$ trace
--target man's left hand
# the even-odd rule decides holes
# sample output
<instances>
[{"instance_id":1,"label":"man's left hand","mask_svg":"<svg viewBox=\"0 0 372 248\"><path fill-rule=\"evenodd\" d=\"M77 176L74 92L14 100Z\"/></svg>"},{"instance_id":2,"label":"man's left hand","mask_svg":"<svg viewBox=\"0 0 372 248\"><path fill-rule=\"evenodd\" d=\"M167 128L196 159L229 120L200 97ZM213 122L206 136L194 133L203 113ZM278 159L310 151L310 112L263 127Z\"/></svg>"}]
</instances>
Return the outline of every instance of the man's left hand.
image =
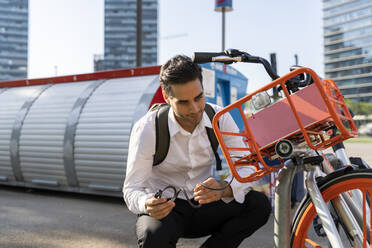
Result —
<instances>
[{"instance_id":1,"label":"man's left hand","mask_svg":"<svg viewBox=\"0 0 372 248\"><path fill-rule=\"evenodd\" d=\"M213 190L208 189L199 184L198 183L194 189L194 200L198 202L200 204L205 204L220 200L223 194L223 191ZM215 179L213 178L209 178L203 182L201 183L212 188L217 188L221 187L220 183Z\"/></svg>"}]
</instances>

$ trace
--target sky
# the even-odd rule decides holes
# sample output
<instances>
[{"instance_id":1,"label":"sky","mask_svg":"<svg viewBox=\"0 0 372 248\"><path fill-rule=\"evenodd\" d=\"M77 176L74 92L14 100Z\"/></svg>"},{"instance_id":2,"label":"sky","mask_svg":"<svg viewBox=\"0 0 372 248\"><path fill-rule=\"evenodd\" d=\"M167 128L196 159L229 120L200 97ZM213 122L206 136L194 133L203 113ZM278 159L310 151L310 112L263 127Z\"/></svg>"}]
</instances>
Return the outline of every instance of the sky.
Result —
<instances>
[{"instance_id":1,"label":"sky","mask_svg":"<svg viewBox=\"0 0 372 248\"><path fill-rule=\"evenodd\" d=\"M299 64L313 69L322 77L324 73L323 57L322 0L233 0L233 11L226 13L225 48L234 48L269 59L270 53L276 52L279 76L289 72L289 67L295 63L294 54L298 54ZM93 54L104 54L104 0L29 0L29 59L28 78L37 78L93 72ZM222 48L222 16L220 12L214 11L215 0L159 0L158 31L158 65L175 55L180 54L191 56L194 51L219 52ZM248 93L270 82L270 78L266 74L262 66L255 64L236 64L235 67L248 78Z\"/></svg>"}]
</instances>

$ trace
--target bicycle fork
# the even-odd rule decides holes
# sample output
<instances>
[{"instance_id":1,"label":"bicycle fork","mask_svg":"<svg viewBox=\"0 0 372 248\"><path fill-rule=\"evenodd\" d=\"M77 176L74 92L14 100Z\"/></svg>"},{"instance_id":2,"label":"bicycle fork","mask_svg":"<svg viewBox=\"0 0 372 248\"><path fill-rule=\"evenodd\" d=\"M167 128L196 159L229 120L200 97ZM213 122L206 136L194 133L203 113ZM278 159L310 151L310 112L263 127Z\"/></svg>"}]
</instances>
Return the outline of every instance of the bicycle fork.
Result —
<instances>
[{"instance_id":1,"label":"bicycle fork","mask_svg":"<svg viewBox=\"0 0 372 248\"><path fill-rule=\"evenodd\" d=\"M341 239L337 228L329 211L328 205L325 203L315 180L315 174L320 170L319 167L310 166L306 166L307 175L305 182L307 188L311 199L321 222L324 230L332 247L343 247ZM344 194L342 194L336 198L331 200L332 203L336 212L345 225L346 230L351 236L353 240L353 247L363 247L363 233L357 221L354 217L354 213L350 210L350 206L355 206L355 202L346 202L344 197L349 198Z\"/></svg>"},{"instance_id":2,"label":"bicycle fork","mask_svg":"<svg viewBox=\"0 0 372 248\"><path fill-rule=\"evenodd\" d=\"M333 248L342 248L343 246L342 242L335 224L331 215L329 211L328 207L323 198L317 185L315 178L315 171L320 168L312 166L306 166L306 170L307 172L305 182L308 192L321 222L324 230L328 238L329 242Z\"/></svg>"},{"instance_id":3,"label":"bicycle fork","mask_svg":"<svg viewBox=\"0 0 372 248\"><path fill-rule=\"evenodd\" d=\"M347 193L344 193L335 199L332 200L332 203L337 213L340 217L345 225L348 232L354 240L354 247L362 247L363 241L363 233L361 229L363 222L363 215L362 211L363 207L363 196L361 192L356 190L354 190ZM346 153L343 143L340 143L333 147L335 152L336 156L341 162L343 166L351 166L355 167L355 165L352 165ZM370 210L367 205L367 213L366 220L367 230L371 229L370 228ZM335 170L330 166L323 166L327 174L331 173ZM370 234L368 231L367 235L367 239L370 243ZM371 168L368 164L366 165Z\"/></svg>"},{"instance_id":4,"label":"bicycle fork","mask_svg":"<svg viewBox=\"0 0 372 248\"><path fill-rule=\"evenodd\" d=\"M291 183L295 174L300 171L304 170L307 172L305 182L308 192L321 222L324 230L332 247L336 248L340 248L344 247L335 224L331 215L329 209L322 196L315 180L316 174L320 170L318 166L306 165L296 165L290 160L288 160L280 171L278 177L277 184L275 188L274 230L274 248L285 248L290 247L291 225L290 200ZM349 204L345 202L344 195L332 200L332 201L338 214L346 226L348 232L350 233L354 240L354 247L362 247L363 234L353 215L348 207Z\"/></svg>"},{"instance_id":5,"label":"bicycle fork","mask_svg":"<svg viewBox=\"0 0 372 248\"><path fill-rule=\"evenodd\" d=\"M305 182L310 196L324 229L333 248L342 248L343 245L332 217L326 204L323 199L319 189L315 180L315 167L310 165L296 165L289 159L285 164L284 168L279 172L275 194L274 229L274 248L284 248L290 247L290 224L291 220L290 205L289 206L290 201L291 183L295 174L299 171L306 169L307 173Z\"/></svg>"}]
</instances>

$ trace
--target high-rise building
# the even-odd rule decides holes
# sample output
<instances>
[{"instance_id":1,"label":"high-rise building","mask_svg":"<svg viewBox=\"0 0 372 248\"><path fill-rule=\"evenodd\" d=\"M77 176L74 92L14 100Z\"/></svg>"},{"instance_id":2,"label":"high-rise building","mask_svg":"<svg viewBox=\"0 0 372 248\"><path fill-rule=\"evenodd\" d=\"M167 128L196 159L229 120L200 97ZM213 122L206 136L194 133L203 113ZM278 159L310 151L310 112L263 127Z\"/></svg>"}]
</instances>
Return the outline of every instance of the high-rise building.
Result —
<instances>
[{"instance_id":1,"label":"high-rise building","mask_svg":"<svg viewBox=\"0 0 372 248\"><path fill-rule=\"evenodd\" d=\"M358 101L363 101L372 102L372 0L323 0L324 22L325 71L326 77L334 80L338 85L343 95L347 98Z\"/></svg>"},{"instance_id":2,"label":"high-rise building","mask_svg":"<svg viewBox=\"0 0 372 248\"><path fill-rule=\"evenodd\" d=\"M101 71L105 70L104 66L104 62L103 55L101 54L95 54L93 55L94 59L94 69L95 73L97 71Z\"/></svg>"},{"instance_id":3,"label":"high-rise building","mask_svg":"<svg viewBox=\"0 0 372 248\"><path fill-rule=\"evenodd\" d=\"M105 9L104 54L103 66L105 70L112 69L117 69L135 67L136 63L137 12L137 0L105 0ZM157 32L158 26L157 22L158 12L158 4L157 0L142 0L142 66L153 65L157 64Z\"/></svg>"},{"instance_id":4,"label":"high-rise building","mask_svg":"<svg viewBox=\"0 0 372 248\"><path fill-rule=\"evenodd\" d=\"M0 0L0 81L4 81L27 78L27 69L28 47L28 0Z\"/></svg>"}]
</instances>

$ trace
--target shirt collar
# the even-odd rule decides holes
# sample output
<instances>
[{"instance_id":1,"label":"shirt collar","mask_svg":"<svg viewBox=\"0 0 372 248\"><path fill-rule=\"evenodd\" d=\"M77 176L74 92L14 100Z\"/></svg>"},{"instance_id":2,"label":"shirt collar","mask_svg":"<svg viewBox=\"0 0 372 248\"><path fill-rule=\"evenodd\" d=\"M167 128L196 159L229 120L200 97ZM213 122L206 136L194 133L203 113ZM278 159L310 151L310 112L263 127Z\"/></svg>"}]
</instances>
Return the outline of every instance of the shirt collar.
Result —
<instances>
[{"instance_id":1,"label":"shirt collar","mask_svg":"<svg viewBox=\"0 0 372 248\"><path fill-rule=\"evenodd\" d=\"M170 110L168 114L168 124L170 137L174 136L177 132L186 132L180 125L177 121L175 117L174 112L172 108L170 108ZM205 111L204 110L203 114L201 122L200 122L196 128L196 129L200 129L205 127L212 128L212 124L211 121Z\"/></svg>"}]
</instances>

